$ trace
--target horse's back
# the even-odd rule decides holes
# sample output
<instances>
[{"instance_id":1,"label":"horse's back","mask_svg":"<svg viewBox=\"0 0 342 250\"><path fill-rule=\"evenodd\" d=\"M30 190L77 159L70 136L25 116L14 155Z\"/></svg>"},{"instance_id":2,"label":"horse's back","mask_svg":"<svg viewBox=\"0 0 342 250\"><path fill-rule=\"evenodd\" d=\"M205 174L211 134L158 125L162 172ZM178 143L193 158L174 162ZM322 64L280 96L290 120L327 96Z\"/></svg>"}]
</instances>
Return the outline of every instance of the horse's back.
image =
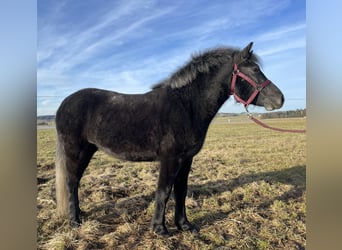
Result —
<instances>
[{"instance_id":1,"label":"horse's back","mask_svg":"<svg viewBox=\"0 0 342 250\"><path fill-rule=\"evenodd\" d=\"M159 95L151 92L144 94L131 95L98 89L83 89L69 96L63 101L56 114L56 123L57 133L70 141L80 141L84 143L90 143L95 145L101 149L120 158L135 160L151 160L156 158L156 152L160 142L157 138L161 137L160 123L159 119L160 105Z\"/></svg>"}]
</instances>

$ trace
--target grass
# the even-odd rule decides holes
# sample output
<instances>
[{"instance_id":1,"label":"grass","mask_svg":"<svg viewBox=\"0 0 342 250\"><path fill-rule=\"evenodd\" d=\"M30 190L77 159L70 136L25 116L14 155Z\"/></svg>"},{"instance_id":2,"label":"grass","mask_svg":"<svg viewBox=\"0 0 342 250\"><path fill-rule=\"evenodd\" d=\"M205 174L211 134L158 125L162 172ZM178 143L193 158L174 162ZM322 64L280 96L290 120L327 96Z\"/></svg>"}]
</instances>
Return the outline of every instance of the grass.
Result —
<instances>
[{"instance_id":1,"label":"grass","mask_svg":"<svg viewBox=\"0 0 342 250\"><path fill-rule=\"evenodd\" d=\"M192 234L188 232L178 232L173 222L174 202L172 197L168 204L166 214L167 225L171 233L171 237L163 238L150 232L150 222L154 208L154 195L158 174L158 163L137 163L120 161L110 157L101 152L96 153L82 179L79 193L83 224L78 228L70 228L68 224L57 219L55 213L54 164L56 130L52 129L38 130L37 166L38 195L37 199L38 249L304 249L306 242L306 191L305 187L306 155L306 135L276 132L264 129L252 123L246 118L231 118L217 118L210 126L204 147L194 159L189 179L188 197L186 202L188 219L201 228L199 234ZM300 129L305 128L305 118L265 120L268 124L285 128Z\"/></svg>"}]
</instances>

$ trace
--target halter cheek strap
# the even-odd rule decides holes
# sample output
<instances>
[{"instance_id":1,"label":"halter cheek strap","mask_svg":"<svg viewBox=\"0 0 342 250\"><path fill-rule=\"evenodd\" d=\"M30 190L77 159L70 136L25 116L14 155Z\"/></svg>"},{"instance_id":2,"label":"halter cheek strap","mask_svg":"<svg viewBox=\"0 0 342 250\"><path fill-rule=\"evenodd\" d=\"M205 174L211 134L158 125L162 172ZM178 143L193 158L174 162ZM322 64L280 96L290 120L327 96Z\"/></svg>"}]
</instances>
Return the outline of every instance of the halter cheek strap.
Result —
<instances>
[{"instance_id":1,"label":"halter cheek strap","mask_svg":"<svg viewBox=\"0 0 342 250\"><path fill-rule=\"evenodd\" d=\"M249 105L262 90L265 87L271 83L269 80L267 80L261 84L259 84L254 81L246 75L240 71L239 70L237 64L234 64L233 73L230 92L234 96L237 101L241 103L246 107ZM237 95L235 91L236 84L237 78L238 76L242 78L247 81L250 85L252 85L255 89L251 96L249 97L247 101L244 100Z\"/></svg>"}]
</instances>

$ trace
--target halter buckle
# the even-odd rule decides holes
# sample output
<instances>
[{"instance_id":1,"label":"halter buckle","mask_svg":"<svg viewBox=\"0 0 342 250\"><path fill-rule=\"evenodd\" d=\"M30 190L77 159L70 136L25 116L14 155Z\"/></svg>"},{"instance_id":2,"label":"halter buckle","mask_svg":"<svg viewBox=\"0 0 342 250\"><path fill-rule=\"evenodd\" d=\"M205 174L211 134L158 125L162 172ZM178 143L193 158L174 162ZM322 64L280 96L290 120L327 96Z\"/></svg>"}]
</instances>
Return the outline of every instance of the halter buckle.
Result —
<instances>
[{"instance_id":1,"label":"halter buckle","mask_svg":"<svg viewBox=\"0 0 342 250\"><path fill-rule=\"evenodd\" d=\"M265 87L263 86L259 84L258 84L255 89L260 92L261 91L263 91L261 90Z\"/></svg>"},{"instance_id":2,"label":"halter buckle","mask_svg":"<svg viewBox=\"0 0 342 250\"><path fill-rule=\"evenodd\" d=\"M239 71L240 73L239 69L235 69L234 71L233 69L233 75L238 75Z\"/></svg>"}]
</instances>

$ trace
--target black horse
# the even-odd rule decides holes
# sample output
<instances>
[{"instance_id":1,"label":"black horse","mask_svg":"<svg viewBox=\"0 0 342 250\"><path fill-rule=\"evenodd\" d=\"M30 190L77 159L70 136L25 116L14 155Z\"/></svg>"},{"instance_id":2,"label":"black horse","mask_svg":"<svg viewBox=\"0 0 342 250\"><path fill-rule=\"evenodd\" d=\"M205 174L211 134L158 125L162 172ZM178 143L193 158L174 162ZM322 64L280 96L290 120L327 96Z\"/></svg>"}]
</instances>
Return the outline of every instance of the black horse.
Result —
<instances>
[{"instance_id":1,"label":"black horse","mask_svg":"<svg viewBox=\"0 0 342 250\"><path fill-rule=\"evenodd\" d=\"M281 107L284 101L283 95L279 89L264 76L259 67L257 57L251 52L252 42L241 51L231 48L216 48L194 56L190 61L167 79L154 86L150 92L143 94L128 95L100 89L83 89L67 97L60 106L56 115L57 142L56 159L56 186L57 208L58 214L77 224L80 223L80 212L78 194L80 180L93 155L97 150L101 150L121 159L133 161L160 161L160 170L157 190L155 196L155 211L152 220L152 230L159 234L169 234L165 224L165 208L173 186L175 202L175 224L179 230L197 231L196 227L189 222L186 216L185 200L187 192L187 181L193 157L199 152L204 142L209 124L225 101L233 94L238 100L245 100L254 105L263 106L268 110L277 109ZM252 80L257 86L250 84Z\"/></svg>"}]
</instances>

